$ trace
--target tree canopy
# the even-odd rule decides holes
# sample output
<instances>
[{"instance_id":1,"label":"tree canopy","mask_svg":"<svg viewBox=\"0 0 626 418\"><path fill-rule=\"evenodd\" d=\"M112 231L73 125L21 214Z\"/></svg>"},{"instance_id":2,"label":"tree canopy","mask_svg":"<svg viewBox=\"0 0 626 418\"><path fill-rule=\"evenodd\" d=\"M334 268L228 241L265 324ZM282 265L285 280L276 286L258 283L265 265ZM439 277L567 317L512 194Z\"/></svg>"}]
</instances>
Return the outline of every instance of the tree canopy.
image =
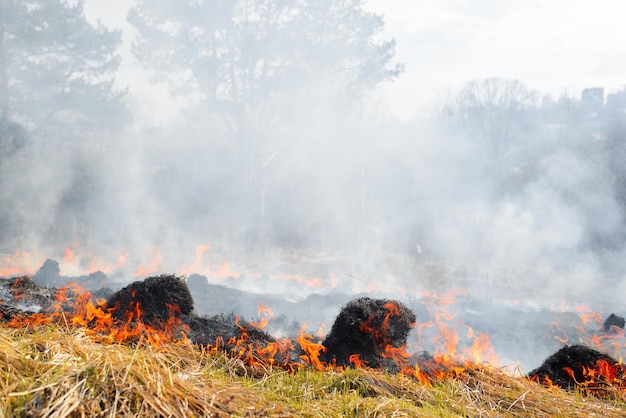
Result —
<instances>
[{"instance_id":1,"label":"tree canopy","mask_svg":"<svg viewBox=\"0 0 626 418\"><path fill-rule=\"evenodd\" d=\"M125 110L122 100L125 92L113 89L114 74L120 64L116 49L121 41L121 33L101 26L94 27L84 18L83 1L71 2L60 0L1 0L0 7L0 102L2 128L5 132L9 123L18 123L32 131L43 133L48 137L88 136L98 129L110 130L122 121Z\"/></svg>"},{"instance_id":2,"label":"tree canopy","mask_svg":"<svg viewBox=\"0 0 626 418\"><path fill-rule=\"evenodd\" d=\"M360 0L329 1L295 0L242 0L198 1L188 0L177 2L139 0L129 15L129 21L139 30L134 52L141 62L152 70L157 78L168 82L174 92L180 94L194 94L200 101L212 106L219 104L219 109L239 121L242 112L268 105L272 99L287 92L300 93L306 88L310 98L313 91L321 92L331 90L357 95L379 83L397 76L401 70L401 65L390 65L394 52L394 41L380 40L377 36L384 26L381 16L364 11Z\"/></svg>"},{"instance_id":3,"label":"tree canopy","mask_svg":"<svg viewBox=\"0 0 626 418\"><path fill-rule=\"evenodd\" d=\"M124 101L127 91L114 88L114 83L120 60L116 50L121 42L121 32L90 24L85 17L82 0L0 0L0 199L14 208L0 215L0 231L15 245L16 235L22 235L24 240L45 239L46 233L54 240L67 242L87 235L96 218L87 208L102 206L95 203L100 198L105 177L100 171L113 134L121 131L129 120ZM33 237L24 236L31 230L36 232Z\"/></svg>"},{"instance_id":4,"label":"tree canopy","mask_svg":"<svg viewBox=\"0 0 626 418\"><path fill-rule=\"evenodd\" d=\"M381 16L364 10L362 0L223 0L207 1L185 0L177 2L139 0L129 13L128 20L138 30L133 51L138 60L151 71L155 79L167 83L173 93L191 99L196 113L186 112L187 119L204 126L204 144L217 137L226 138L228 161L222 157L216 162L214 148L203 156L202 167L233 174L226 177L234 180L230 189L237 191L242 213L255 213L251 228L265 229L266 215L290 207L305 207L313 192L302 189L295 180L287 193L282 187L286 178L294 179L311 176L313 172L303 167L325 167L327 172L345 171L342 156L345 148L353 148L342 129L364 96L380 83L397 77L403 67L393 62L395 41L382 39L383 20ZM345 182L345 189L353 189L354 178L323 177L320 171L315 183L326 190L336 188L338 183ZM188 161L195 159L202 146L195 141ZM193 142L194 138L185 137L187 142ZM177 150L183 146L179 140Z\"/></svg>"}]
</instances>

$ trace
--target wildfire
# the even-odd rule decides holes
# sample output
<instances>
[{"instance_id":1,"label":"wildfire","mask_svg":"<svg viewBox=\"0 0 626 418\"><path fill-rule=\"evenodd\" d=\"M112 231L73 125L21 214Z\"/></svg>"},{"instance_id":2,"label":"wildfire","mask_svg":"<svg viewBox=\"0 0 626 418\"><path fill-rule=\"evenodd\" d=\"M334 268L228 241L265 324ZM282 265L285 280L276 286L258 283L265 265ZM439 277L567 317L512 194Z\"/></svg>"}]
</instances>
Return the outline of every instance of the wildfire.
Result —
<instances>
[{"instance_id":1,"label":"wildfire","mask_svg":"<svg viewBox=\"0 0 626 418\"><path fill-rule=\"evenodd\" d=\"M426 321L406 323L417 332L417 344L411 346L411 351L421 354L410 354L406 345L397 344L389 337L394 334L393 324L404 320L400 305L392 301L383 304L380 312L360 322L357 327L359 332L370 337L385 365L392 364L400 373L411 376L426 384L434 380L458 375L483 363L498 365L499 361L489 337L465 324L459 317L459 307L469 295L463 290L456 290L448 293L424 292L419 300L425 307L429 315ZM172 303L167 304L167 313L155 320L147 318L143 296L132 293L128 306L112 305L104 299L97 299L87 290L74 282L56 290L54 301L44 312L15 316L5 324L10 327L28 327L57 323L72 327L83 327L86 333L104 343L142 343L157 346L172 342L189 345L197 343L179 305ZM225 351L239 358L248 366L278 367L294 372L306 366L317 370L340 369L344 367L363 368L382 367L368 357L357 352L346 354L342 363L326 358L328 347L323 344L326 328L324 323L317 332L309 334L305 325L294 338L273 338L264 331L275 317L271 307L259 304L257 313L258 319L249 323L236 318L234 322L237 335L220 335L203 344L207 352ZM600 385L626 386L624 370L620 363L626 340L623 328L603 321L603 316L582 305L576 307L580 322L574 327L575 335L568 334L560 324L553 322L554 337L564 344L576 341L610 354L619 359L618 365L601 359L578 368L565 366L562 372L579 386L591 389ZM212 248L208 245L196 247L195 259L184 271L190 273L198 269L211 272L210 277L240 277L226 261L205 260ZM99 263L95 259L82 256L74 244L63 251L63 265L72 267L85 266L86 270L118 268L128 262L129 254L124 252L113 264ZM139 266L132 276L146 275L161 269L163 257L158 247L150 249L150 261ZM327 281L321 278L307 278L297 275L266 276L272 280L294 281L309 286L324 286ZM28 277L15 278L9 293L14 300L20 300L28 286ZM17 252L11 256L6 256L1 267L19 260L30 260L28 253ZM534 378L545 384L559 384L547 376ZM6 266L4 272L15 271ZM212 268L212 263L220 267Z\"/></svg>"},{"instance_id":2,"label":"wildfire","mask_svg":"<svg viewBox=\"0 0 626 418\"><path fill-rule=\"evenodd\" d=\"M269 308L261 304L259 304L258 309L258 315L260 319L259 321L255 322L251 322L251 325L255 326L261 329L265 328L269 322L269 318L274 318L274 314L272 310Z\"/></svg>"},{"instance_id":3,"label":"wildfire","mask_svg":"<svg viewBox=\"0 0 626 418\"><path fill-rule=\"evenodd\" d=\"M103 343L141 343L157 346L172 342L189 345L196 343L188 337L194 332L185 321L180 306L173 303L165 303L167 314L158 318L146 311L144 295L138 294L136 289L130 286L123 307L118 301L111 305L111 299L95 299L91 293L77 284L73 283L56 290L53 302L44 312L13 317L5 326L20 328L59 323L69 327L81 327L90 335ZM294 372L304 367L310 367L316 370L341 369L345 366L323 361L321 356L327 352L327 347L321 343L325 326L319 329L316 336L309 334L305 325L293 340L288 338L274 339L262 331L274 317L273 311L267 306L259 305L258 310L259 321L247 323L236 316L234 323L237 335L220 335L204 345L207 352L225 351L239 358L248 366L278 367ZM446 358L447 364L441 363L441 356L432 359L432 363L425 367L406 351L406 346L397 346L390 338L392 325L403 320L399 305L394 302L388 302L383 305L383 315L366 318L356 331L373 336L375 345L379 346L382 358L396 363L399 372L413 376L425 382L434 377L439 378L458 373L458 369L451 358ZM355 352L346 359L346 366L357 368L368 368L372 365ZM30 286L30 279L25 277L14 280L12 288L14 297L20 299L22 288ZM478 341L485 342L475 338L477 344L471 348L480 352ZM415 323L408 323L408 327L414 327Z\"/></svg>"},{"instance_id":4,"label":"wildfire","mask_svg":"<svg viewBox=\"0 0 626 418\"><path fill-rule=\"evenodd\" d=\"M457 314L450 309L458 302L459 298L468 296L465 290L456 290L446 294L442 294L426 292L422 293L422 301L430 315L430 321L418 324L417 328L419 341L424 344L429 334L433 336L428 340L434 348L434 357L438 363L448 364L452 361L460 360L466 364L481 364L486 362L494 365L500 363L488 335L476 332L461 321L456 319ZM460 332L464 329L465 333Z\"/></svg>"}]
</instances>

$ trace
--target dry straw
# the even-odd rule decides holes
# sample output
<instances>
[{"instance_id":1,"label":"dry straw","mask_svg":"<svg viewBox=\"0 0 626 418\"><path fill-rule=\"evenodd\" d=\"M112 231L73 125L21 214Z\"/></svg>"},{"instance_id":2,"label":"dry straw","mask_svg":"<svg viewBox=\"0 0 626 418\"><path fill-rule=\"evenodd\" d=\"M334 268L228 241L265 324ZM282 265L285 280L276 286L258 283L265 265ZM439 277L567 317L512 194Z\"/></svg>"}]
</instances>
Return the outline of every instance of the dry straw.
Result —
<instances>
[{"instance_id":1,"label":"dry straw","mask_svg":"<svg viewBox=\"0 0 626 418\"><path fill-rule=\"evenodd\" d=\"M306 369L291 373L266 367L251 367L225 355L182 344L169 344L157 347L140 342L132 345L111 344L86 334L85 329L51 325L17 329L0 327L0 400L0 416L54 417L130 416L134 417L275 416L335 417L340 416L379 417L460 417L621 417L626 415L626 405L620 392L606 392L602 398L546 387L498 369L486 367L469 370L457 377L425 385L412 378L370 370L318 371Z\"/></svg>"}]
</instances>

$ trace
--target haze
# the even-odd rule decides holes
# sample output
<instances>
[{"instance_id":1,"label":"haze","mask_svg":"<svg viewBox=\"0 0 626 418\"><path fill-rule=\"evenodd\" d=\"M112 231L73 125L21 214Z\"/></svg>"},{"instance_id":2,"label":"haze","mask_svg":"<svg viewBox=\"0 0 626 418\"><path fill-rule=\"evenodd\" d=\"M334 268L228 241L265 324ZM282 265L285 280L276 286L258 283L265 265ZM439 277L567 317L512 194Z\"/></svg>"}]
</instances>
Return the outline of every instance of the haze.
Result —
<instances>
[{"instance_id":1,"label":"haze","mask_svg":"<svg viewBox=\"0 0 626 418\"><path fill-rule=\"evenodd\" d=\"M28 251L41 257L62 257L65 248L82 255L84 269L94 257L108 261L111 271L126 279L135 270L189 273L197 254L212 265L215 281L238 274L229 284L301 297L314 291L340 290L354 293L368 290L414 292L462 287L480 296L493 295L531 307L585 304L606 312L622 303L624 256L626 92L621 88L626 42L613 2L599 2L592 8L585 2L473 2L449 1L432 4L385 1L310 2L238 1L212 10L202 2L101 2L85 1L84 17L101 31L122 30L103 41L88 30L80 39L95 41L80 51L98 51L79 71L41 38L11 34L7 57L34 57L37 50L54 51L55 59L8 60L3 129L11 135L3 137L0 191L4 209L2 252ZM283 274L322 279L320 288L292 280L290 286L273 279L270 289L257 278ZM34 69L43 65L64 67L65 83ZM85 86L102 80L112 83L92 90ZM58 42L79 42L58 32Z\"/></svg>"}]
</instances>

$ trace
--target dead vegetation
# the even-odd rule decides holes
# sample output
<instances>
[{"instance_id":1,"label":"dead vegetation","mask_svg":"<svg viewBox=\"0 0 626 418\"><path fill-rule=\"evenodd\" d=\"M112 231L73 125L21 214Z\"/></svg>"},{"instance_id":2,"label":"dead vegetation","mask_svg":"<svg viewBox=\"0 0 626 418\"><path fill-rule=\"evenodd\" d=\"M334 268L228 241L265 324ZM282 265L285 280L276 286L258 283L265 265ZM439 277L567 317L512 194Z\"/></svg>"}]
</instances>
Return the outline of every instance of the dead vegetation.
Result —
<instances>
[{"instance_id":1,"label":"dead vegetation","mask_svg":"<svg viewBox=\"0 0 626 418\"><path fill-rule=\"evenodd\" d=\"M617 390L602 398L586 396L580 392L549 388L494 368L487 367L468 370L457 377L426 385L413 378L369 370L317 371L307 368L294 373L266 368L254 368L221 354L182 344L152 346L141 341L133 345L108 344L85 334L84 329L57 325L18 329L0 327L0 384L0 416L55 417L103 416L179 417L196 416L273 416L277 417L296 416L323 417L353 416L498 417L557 417L588 416L621 417L626 413L625 393Z\"/></svg>"}]
</instances>

